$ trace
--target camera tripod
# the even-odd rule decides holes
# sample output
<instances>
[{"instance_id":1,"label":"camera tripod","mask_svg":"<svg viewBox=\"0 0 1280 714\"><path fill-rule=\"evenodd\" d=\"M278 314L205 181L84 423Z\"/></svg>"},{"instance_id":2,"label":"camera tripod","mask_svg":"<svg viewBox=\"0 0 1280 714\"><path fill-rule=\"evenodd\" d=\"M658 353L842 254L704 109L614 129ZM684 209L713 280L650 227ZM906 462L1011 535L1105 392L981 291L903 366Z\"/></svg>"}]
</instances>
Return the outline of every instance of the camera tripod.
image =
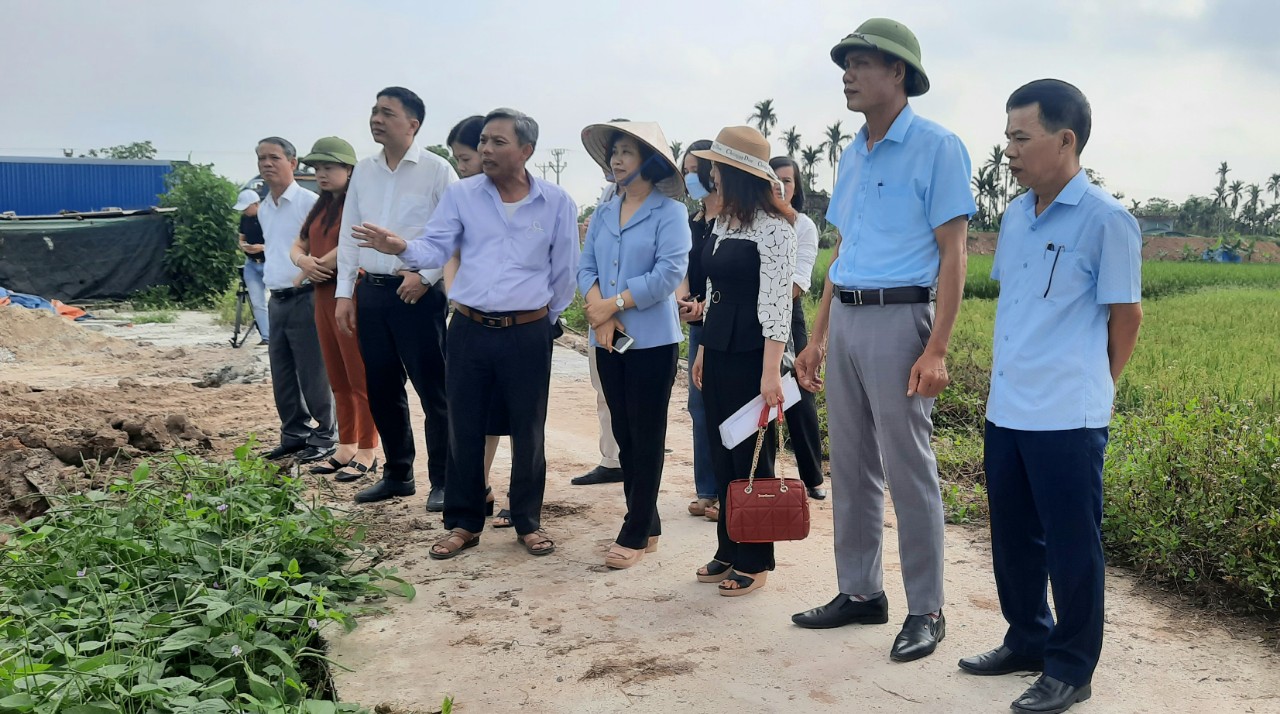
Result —
<instances>
[{"instance_id":1,"label":"camera tripod","mask_svg":"<svg viewBox=\"0 0 1280 714\"><path fill-rule=\"evenodd\" d=\"M242 346L251 334L257 327L247 285L244 278L242 268L239 272L239 284L236 294L236 304L234 322L234 331L229 343L234 349ZM249 318L242 337L241 329L246 311Z\"/></svg>"}]
</instances>

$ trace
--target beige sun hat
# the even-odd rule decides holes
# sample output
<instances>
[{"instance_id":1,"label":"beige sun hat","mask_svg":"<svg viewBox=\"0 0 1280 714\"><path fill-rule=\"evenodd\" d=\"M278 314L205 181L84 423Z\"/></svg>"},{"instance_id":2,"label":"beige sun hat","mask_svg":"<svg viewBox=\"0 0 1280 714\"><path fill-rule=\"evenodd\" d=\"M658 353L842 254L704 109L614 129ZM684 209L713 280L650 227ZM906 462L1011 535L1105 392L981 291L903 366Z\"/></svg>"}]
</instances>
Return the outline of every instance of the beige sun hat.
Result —
<instances>
[{"instance_id":1,"label":"beige sun hat","mask_svg":"<svg viewBox=\"0 0 1280 714\"><path fill-rule=\"evenodd\" d=\"M729 165L774 183L781 183L769 164L771 149L768 140L755 128L748 126L730 126L720 131L710 149L690 152L694 156Z\"/></svg>"},{"instance_id":2,"label":"beige sun hat","mask_svg":"<svg viewBox=\"0 0 1280 714\"><path fill-rule=\"evenodd\" d=\"M672 171L671 175L657 182L654 186L666 196L679 200L684 198L686 189L680 169L671 154L670 145L659 125L655 122L617 121L590 125L582 129L581 136L584 147L593 160L606 172L611 172L607 157L612 136L616 133L624 134L649 147Z\"/></svg>"}]
</instances>

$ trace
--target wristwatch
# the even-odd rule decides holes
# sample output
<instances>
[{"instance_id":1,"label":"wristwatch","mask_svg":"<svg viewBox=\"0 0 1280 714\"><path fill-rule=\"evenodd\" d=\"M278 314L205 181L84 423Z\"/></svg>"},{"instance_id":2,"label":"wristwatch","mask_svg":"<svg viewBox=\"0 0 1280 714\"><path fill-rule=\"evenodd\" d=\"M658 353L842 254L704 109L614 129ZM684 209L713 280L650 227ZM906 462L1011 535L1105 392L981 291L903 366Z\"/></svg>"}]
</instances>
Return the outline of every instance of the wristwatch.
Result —
<instances>
[{"instance_id":1,"label":"wristwatch","mask_svg":"<svg viewBox=\"0 0 1280 714\"><path fill-rule=\"evenodd\" d=\"M625 309L625 302L623 297L620 292L614 301L619 311Z\"/></svg>"}]
</instances>

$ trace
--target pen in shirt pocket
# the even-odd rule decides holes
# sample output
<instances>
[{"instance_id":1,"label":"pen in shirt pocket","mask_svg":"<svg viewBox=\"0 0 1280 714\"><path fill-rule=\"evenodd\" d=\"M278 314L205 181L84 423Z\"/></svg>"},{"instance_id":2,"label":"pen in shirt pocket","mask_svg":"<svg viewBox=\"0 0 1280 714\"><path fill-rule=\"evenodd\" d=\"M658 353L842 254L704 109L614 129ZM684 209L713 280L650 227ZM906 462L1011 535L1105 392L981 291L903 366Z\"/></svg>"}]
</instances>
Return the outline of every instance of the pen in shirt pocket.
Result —
<instances>
[{"instance_id":1,"label":"pen in shirt pocket","mask_svg":"<svg viewBox=\"0 0 1280 714\"><path fill-rule=\"evenodd\" d=\"M1046 254L1052 252L1054 256L1053 261L1045 290L1041 298L1047 298L1052 285L1053 278L1056 271L1056 267L1064 247L1060 244L1056 245L1050 241L1046 246Z\"/></svg>"}]
</instances>

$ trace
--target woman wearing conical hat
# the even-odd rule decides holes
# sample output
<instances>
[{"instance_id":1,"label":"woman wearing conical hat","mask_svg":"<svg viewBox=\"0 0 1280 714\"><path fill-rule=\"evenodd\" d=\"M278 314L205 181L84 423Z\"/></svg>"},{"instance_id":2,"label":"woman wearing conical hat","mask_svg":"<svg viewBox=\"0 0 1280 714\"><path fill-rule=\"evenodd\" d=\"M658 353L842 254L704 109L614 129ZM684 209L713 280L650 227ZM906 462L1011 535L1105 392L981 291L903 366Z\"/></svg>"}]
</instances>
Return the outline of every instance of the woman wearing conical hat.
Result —
<instances>
[{"instance_id":1,"label":"woman wearing conical hat","mask_svg":"<svg viewBox=\"0 0 1280 714\"><path fill-rule=\"evenodd\" d=\"M649 122L611 122L587 126L582 133L583 144L593 159L612 175L621 193L603 204L592 216L579 262L578 285L584 297L603 392L610 409L613 434L619 445L627 512L614 543L608 549L604 565L618 569L633 567L647 551L655 550L661 529L657 500L664 462L668 404L674 380L682 335L674 291L685 276L691 240L687 211L682 201L686 188L659 125Z\"/></svg>"}]
</instances>

